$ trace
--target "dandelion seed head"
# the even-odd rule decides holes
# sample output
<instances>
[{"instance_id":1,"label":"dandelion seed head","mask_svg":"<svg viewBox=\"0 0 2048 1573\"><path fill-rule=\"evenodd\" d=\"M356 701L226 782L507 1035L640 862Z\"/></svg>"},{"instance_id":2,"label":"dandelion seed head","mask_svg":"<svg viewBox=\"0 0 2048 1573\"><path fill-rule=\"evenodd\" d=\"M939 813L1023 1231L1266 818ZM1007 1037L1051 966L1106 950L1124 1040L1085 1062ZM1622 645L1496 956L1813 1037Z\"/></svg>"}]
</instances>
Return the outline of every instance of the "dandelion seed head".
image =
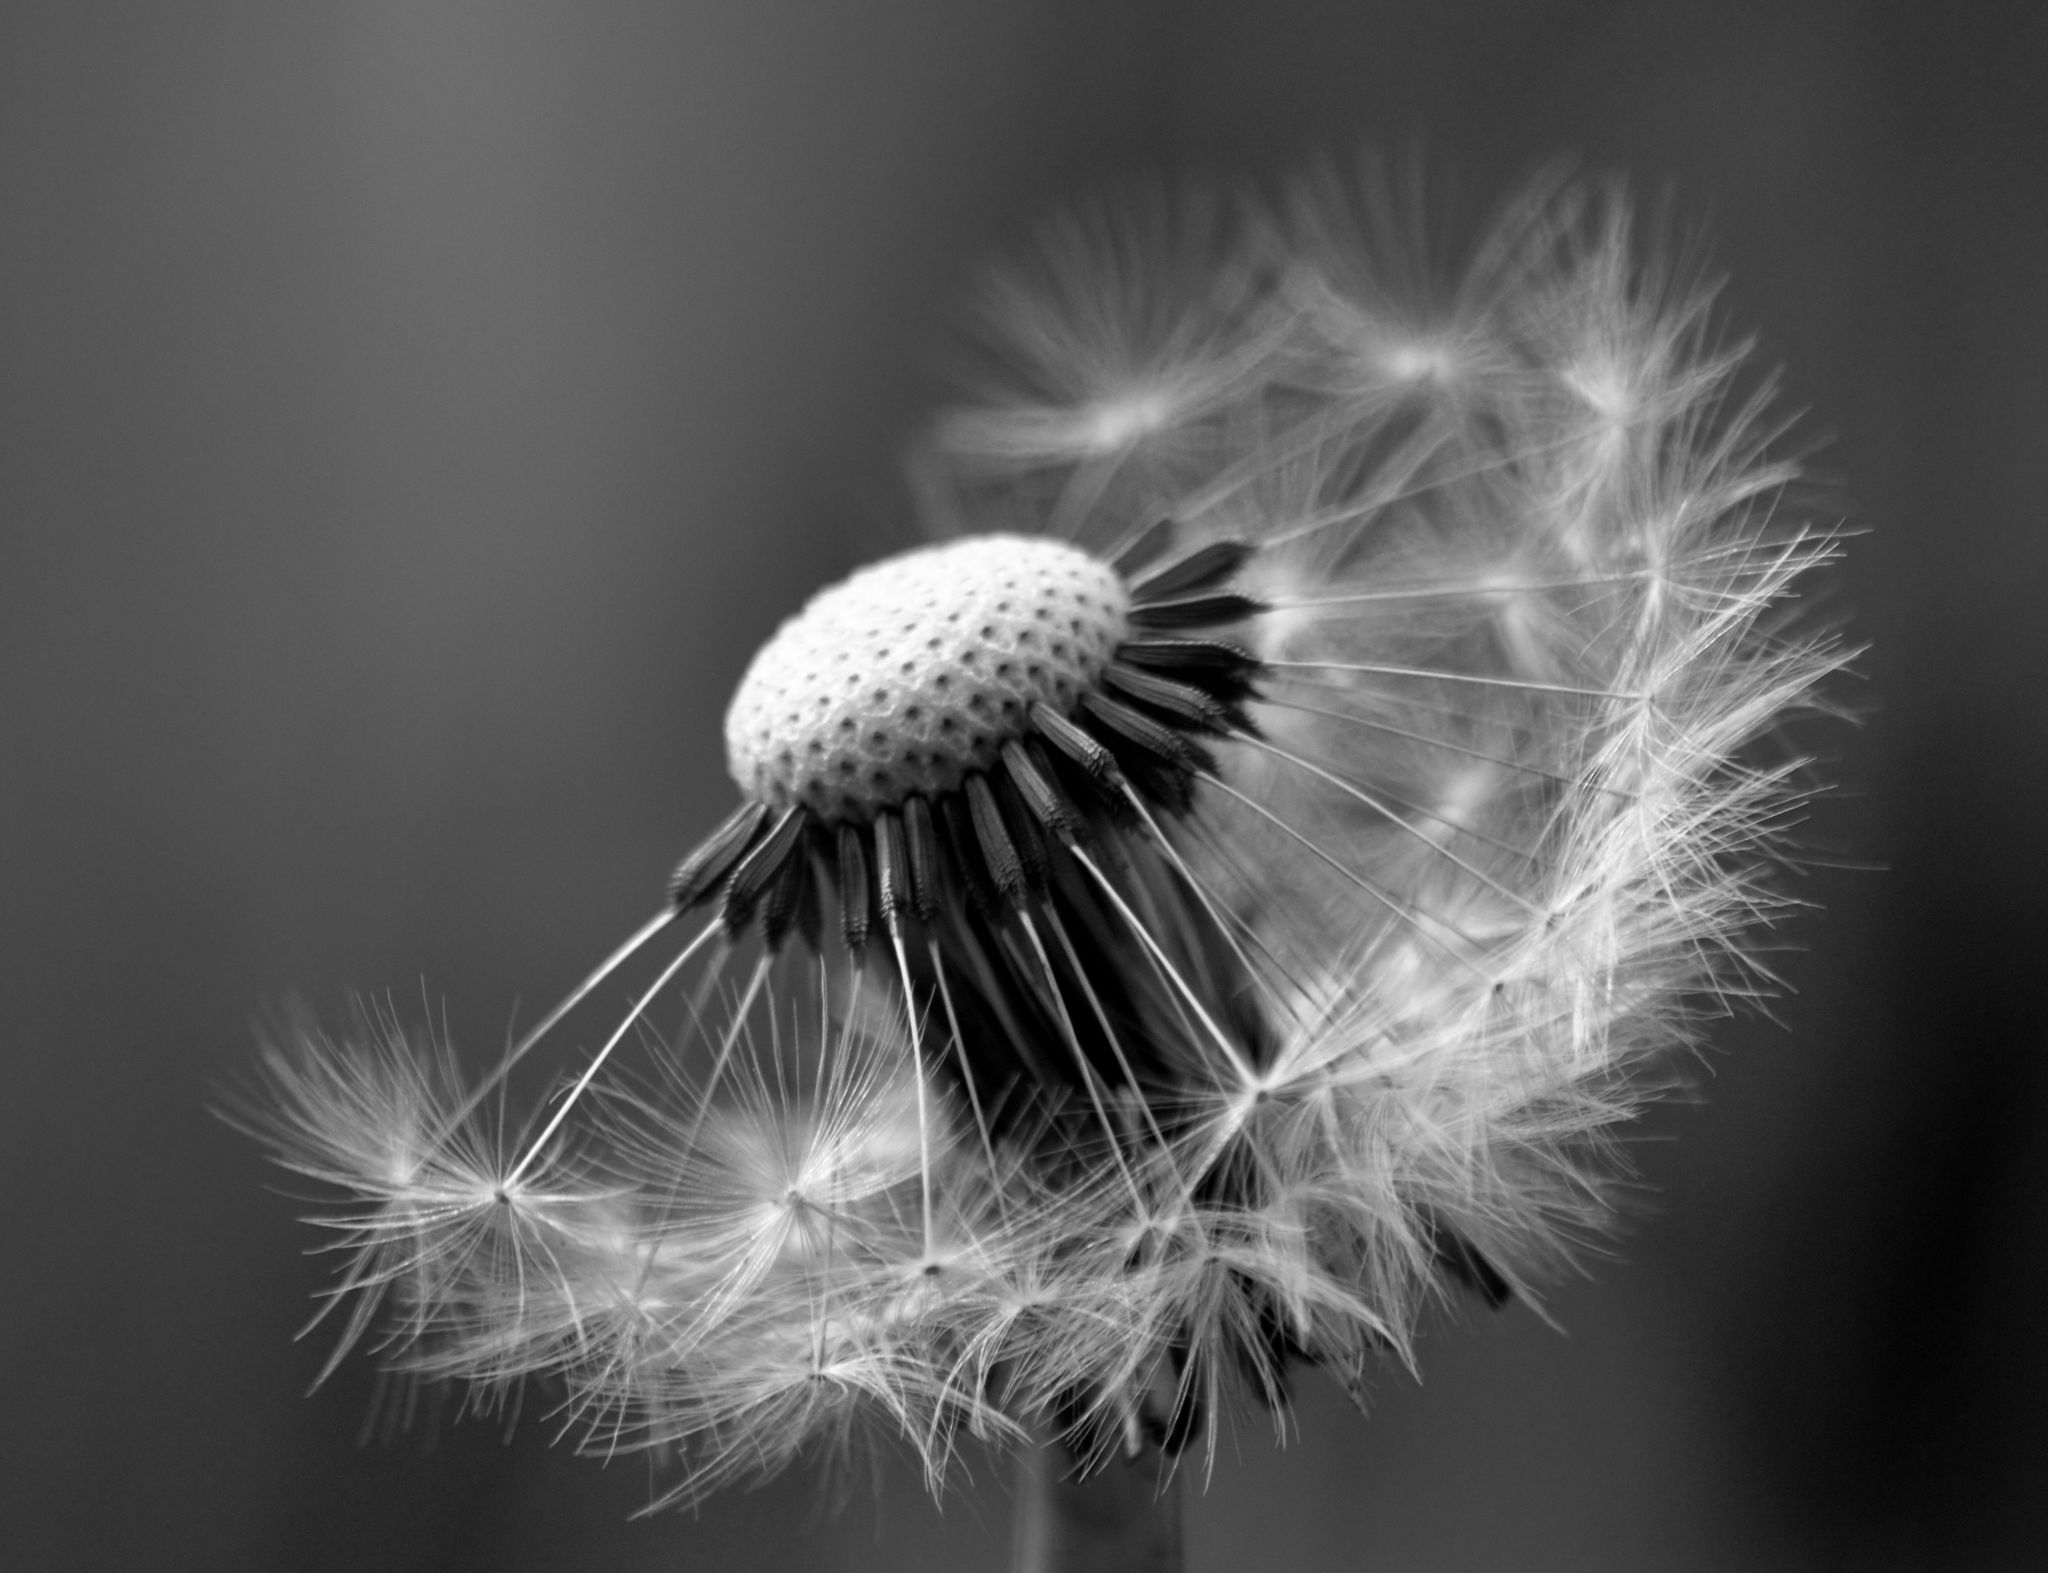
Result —
<instances>
[{"instance_id":1,"label":"dandelion seed head","mask_svg":"<svg viewBox=\"0 0 2048 1573\"><path fill-rule=\"evenodd\" d=\"M1041 537L978 536L912 551L870 566L818 594L757 653L732 700L726 723L729 768L741 791L778 809L801 802L826 821L865 820L915 794L942 795L956 790L968 773L993 766L1003 744L1023 734L1029 708L1043 703L1064 714L1095 684L1126 632L1127 592L1111 568L1071 545Z\"/></svg>"},{"instance_id":2,"label":"dandelion seed head","mask_svg":"<svg viewBox=\"0 0 2048 1573\"><path fill-rule=\"evenodd\" d=\"M1508 209L1458 268L1401 230L1417 211L1370 177L1356 200L1329 175L1284 204L1140 201L1087 210L985 291L991 363L917 445L912 490L928 538L818 593L757 652L730 704L724 741L739 804L677 867L667 905L468 1093L445 1061L388 1035L367 1054L314 1040L277 1075L273 1143L297 1172L338 1189L348 1344L390 1311L393 1364L498 1393L533 1375L558 1379L569 1424L590 1450L654 1449L677 1464L679 1502L877 1427L903 1436L939 1482L961 1437L1053 1432L1084 1461L1147 1444L1214 1455L1222 1415L1246 1402L1283 1416L1294 1372L1319 1366L1357 1397L1376 1359L1412 1361L1423 1308L1453 1296L1495 1307L1532 1292L1607 1216L1615 1137L1714 1013L1771 987L1749 936L1775 912L1774 850L1802 790L1799 762L1766 763L1756 746L1842 659L1786 615L1794 583L1833 554L1829 531L1791 516L1766 381L1749 391L1710 317L1711 285L1643 251L1621 195L1551 181ZM680 925L695 932L516 1142L477 1111L576 1004ZM679 997L680 1032L631 1029Z\"/></svg>"}]
</instances>

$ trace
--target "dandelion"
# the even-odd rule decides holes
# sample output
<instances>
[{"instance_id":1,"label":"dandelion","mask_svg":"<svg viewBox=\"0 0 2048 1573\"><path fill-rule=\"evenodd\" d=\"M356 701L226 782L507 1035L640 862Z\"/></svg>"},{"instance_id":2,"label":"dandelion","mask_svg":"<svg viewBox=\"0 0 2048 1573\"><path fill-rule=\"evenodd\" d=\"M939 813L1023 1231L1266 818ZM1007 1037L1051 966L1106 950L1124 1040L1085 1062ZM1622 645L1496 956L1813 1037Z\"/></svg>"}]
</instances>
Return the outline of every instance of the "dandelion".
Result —
<instances>
[{"instance_id":1,"label":"dandelion","mask_svg":"<svg viewBox=\"0 0 2048 1573\"><path fill-rule=\"evenodd\" d=\"M1775 910L1774 850L1800 797L1799 762L1757 748L1840 658L1786 615L1797 579L1833 554L1831 535L1792 516L1766 395L1739 382L1744 350L1716 338L1703 281L1636 254L1622 196L1553 183L1511 208L1448 282L1391 235L1383 184L1355 202L1327 179L1280 207L1147 198L1077 216L988 288L990 366L971 403L940 415L915 455L925 541L821 591L756 654L729 706L724 749L740 802L676 869L665 905L473 1088L390 1032L273 1055L273 1141L288 1166L342 1190L344 1348L380 1324L388 1362L490 1391L551 1376L569 1429L591 1450L659 1452L677 1503L875 1429L907 1443L939 1486L966 1438L1036 1446L1049 1501L1121 1461L1211 1460L1224 1418L1248 1405L1284 1414L1293 1373L1317 1366L1359 1394L1378 1361L1408 1359L1418 1316L1445 1293L1497 1306L1527 1291L1605 1218L1610 1141L1706 1014L1769 984L1748 942ZM504 1110L513 1071L605 982L672 933L685 935L626 1014L511 1140ZM684 1029L659 1038L645 1019L670 994L688 1002Z\"/></svg>"}]
</instances>

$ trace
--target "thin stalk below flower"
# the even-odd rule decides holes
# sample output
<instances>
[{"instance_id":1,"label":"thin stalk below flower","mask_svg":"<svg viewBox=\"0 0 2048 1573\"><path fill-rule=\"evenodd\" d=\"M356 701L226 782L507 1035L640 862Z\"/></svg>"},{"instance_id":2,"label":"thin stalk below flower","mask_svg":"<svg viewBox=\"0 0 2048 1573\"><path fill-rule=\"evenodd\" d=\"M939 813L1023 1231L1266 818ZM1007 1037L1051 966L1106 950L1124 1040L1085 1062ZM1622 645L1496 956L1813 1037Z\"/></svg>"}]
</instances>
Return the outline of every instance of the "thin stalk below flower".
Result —
<instances>
[{"instance_id":1,"label":"thin stalk below flower","mask_svg":"<svg viewBox=\"0 0 2048 1573\"><path fill-rule=\"evenodd\" d=\"M1184 1548L1181 1472L1151 1449L1132 1459L1119 1458L1084 1474L1071 1451L1056 1440L1043 1440L1019 1452L1017 1468L1018 1512L1013 1542L1012 1573L1182 1573Z\"/></svg>"}]
</instances>

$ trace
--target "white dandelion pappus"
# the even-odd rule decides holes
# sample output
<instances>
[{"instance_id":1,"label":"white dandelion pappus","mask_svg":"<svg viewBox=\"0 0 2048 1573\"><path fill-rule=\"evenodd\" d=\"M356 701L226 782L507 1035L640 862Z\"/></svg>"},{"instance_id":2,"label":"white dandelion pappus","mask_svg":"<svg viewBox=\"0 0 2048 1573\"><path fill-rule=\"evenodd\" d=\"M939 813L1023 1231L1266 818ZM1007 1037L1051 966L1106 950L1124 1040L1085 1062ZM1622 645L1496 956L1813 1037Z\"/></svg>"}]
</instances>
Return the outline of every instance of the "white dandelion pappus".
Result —
<instances>
[{"instance_id":1,"label":"white dandelion pappus","mask_svg":"<svg viewBox=\"0 0 2048 1573\"><path fill-rule=\"evenodd\" d=\"M440 1077L320 1044L276 1069L284 1161L363 1199L343 1218L356 1339L378 1294L402 1290L389 1358L488 1386L543 1372L564 1379L567 1425L592 1449L655 1448L676 1462L679 1502L872 1424L905 1438L938 1484L962 1436L1057 1435L1080 1458L1202 1445L1240 1397L1284 1408L1290 1367L1317 1364L1358 1392L1375 1359L1407 1356L1420 1309L1448 1286L1501 1305L1603 1221L1609 1142L1707 1011L1763 985L1744 943L1775 910L1774 849L1801 794L1798 761L1767 762L1755 747L1840 661L1826 635L1797 633L1785 613L1798 577L1832 557L1830 534L1791 518L1766 395L1737 387L1744 352L1715 338L1705 284L1635 256L1625 200L1553 182L1508 212L1447 286L1384 234L1389 202L1349 203L1327 179L1283 207L1152 198L1076 217L990 287L993 380L919 446L913 481L929 540L822 591L757 653L729 708L725 748L741 804L675 871L668 902L458 1104ZM691 934L515 1152L476 1152L475 1109L595 989L671 929ZM618 1053L657 998L682 985L690 1019L677 1042Z\"/></svg>"},{"instance_id":2,"label":"white dandelion pappus","mask_svg":"<svg viewBox=\"0 0 2048 1573\"><path fill-rule=\"evenodd\" d=\"M321 1249L342 1252L349 1263L313 1325L346 1304L350 1309L321 1381L370 1330L380 1307L389 1314L383 1347L404 1356L435 1346L475 1320L471 1309L480 1285L490 1285L501 1305L478 1335L492 1354L472 1353L461 1373L484 1384L495 1374L516 1378L526 1367L534 1308L554 1298L569 1281L588 1240L615 1210L617 1191L559 1148L517 1173L501 1133L486 1130L462 1095L459 1071L446 1041L406 1032L367 1005L358 1007L352 1035L337 1042L305 1022L273 1035L263 1054L269 1096L259 1105L246 1101L229 1116L268 1142L282 1167L353 1203L313 1218L336 1237Z\"/></svg>"}]
</instances>

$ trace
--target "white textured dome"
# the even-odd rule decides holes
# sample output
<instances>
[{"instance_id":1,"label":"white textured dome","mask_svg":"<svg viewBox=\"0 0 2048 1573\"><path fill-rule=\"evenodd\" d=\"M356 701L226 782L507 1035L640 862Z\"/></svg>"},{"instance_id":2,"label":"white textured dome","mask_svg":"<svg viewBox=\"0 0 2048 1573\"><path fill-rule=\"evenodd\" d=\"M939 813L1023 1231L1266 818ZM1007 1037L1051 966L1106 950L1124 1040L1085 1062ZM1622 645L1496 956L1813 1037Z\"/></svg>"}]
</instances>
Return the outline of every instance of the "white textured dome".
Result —
<instances>
[{"instance_id":1,"label":"white textured dome","mask_svg":"<svg viewBox=\"0 0 2048 1573\"><path fill-rule=\"evenodd\" d=\"M726 713L729 772L744 794L778 808L801 802L827 821L863 821L915 794L942 795L995 762L1002 744L1025 733L1030 708L1039 701L1065 715L1097 680L1127 631L1128 591L1110 566L1068 543L1039 537L991 535L964 538L885 559L820 592L755 655Z\"/></svg>"}]
</instances>

